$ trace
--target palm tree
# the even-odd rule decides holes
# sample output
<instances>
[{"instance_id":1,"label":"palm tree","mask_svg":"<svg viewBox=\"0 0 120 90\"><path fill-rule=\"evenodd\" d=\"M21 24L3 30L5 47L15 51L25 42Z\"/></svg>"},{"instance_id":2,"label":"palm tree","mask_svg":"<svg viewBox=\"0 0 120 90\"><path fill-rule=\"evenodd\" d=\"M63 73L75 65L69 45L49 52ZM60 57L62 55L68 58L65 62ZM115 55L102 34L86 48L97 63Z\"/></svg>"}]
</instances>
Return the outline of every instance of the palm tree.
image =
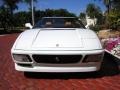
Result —
<instances>
[{"instance_id":1,"label":"palm tree","mask_svg":"<svg viewBox=\"0 0 120 90\"><path fill-rule=\"evenodd\" d=\"M7 28L13 28L14 27L14 23L15 23L14 16L13 16L13 13L15 9L18 9L17 3L19 3L20 2L20 0L1 0L0 2L1 2L1 6L2 8L1 9L2 9L2 12L1 13L2 13L1 20L0 20L2 24L2 26L5 30L7 30ZM11 29L11 30L13 30ZM10 29L9 29L10 30Z\"/></svg>"},{"instance_id":2,"label":"palm tree","mask_svg":"<svg viewBox=\"0 0 120 90\"><path fill-rule=\"evenodd\" d=\"M102 12L100 8L94 4L90 3L89 5L88 3L86 10L86 14L91 18L97 18Z\"/></svg>"},{"instance_id":3,"label":"palm tree","mask_svg":"<svg viewBox=\"0 0 120 90\"><path fill-rule=\"evenodd\" d=\"M33 2L36 2L38 0L23 0L23 2L27 3L29 6L32 13L32 25L34 25L34 9Z\"/></svg>"},{"instance_id":4,"label":"palm tree","mask_svg":"<svg viewBox=\"0 0 120 90\"><path fill-rule=\"evenodd\" d=\"M107 9L108 14L109 13L111 8L111 5L112 1L110 0L103 0L104 3Z\"/></svg>"},{"instance_id":5,"label":"palm tree","mask_svg":"<svg viewBox=\"0 0 120 90\"><path fill-rule=\"evenodd\" d=\"M18 9L17 3L18 3L22 0L2 0L3 4L4 6L5 4L5 8L6 6L9 10L11 15L13 15L13 11L16 9Z\"/></svg>"}]
</instances>

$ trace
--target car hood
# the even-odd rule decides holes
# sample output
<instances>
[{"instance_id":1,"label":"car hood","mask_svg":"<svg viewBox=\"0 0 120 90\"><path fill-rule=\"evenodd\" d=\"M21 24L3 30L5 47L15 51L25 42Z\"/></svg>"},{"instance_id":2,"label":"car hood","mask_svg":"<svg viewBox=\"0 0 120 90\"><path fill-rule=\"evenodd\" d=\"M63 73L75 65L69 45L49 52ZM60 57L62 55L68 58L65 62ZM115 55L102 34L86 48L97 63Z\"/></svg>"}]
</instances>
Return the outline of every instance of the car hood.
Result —
<instances>
[{"instance_id":1,"label":"car hood","mask_svg":"<svg viewBox=\"0 0 120 90\"><path fill-rule=\"evenodd\" d=\"M21 34L16 41L15 49L30 50L87 50L98 49L102 48L98 38L94 32L90 30L80 29L61 29L57 28L59 29L35 29L26 31Z\"/></svg>"}]
</instances>

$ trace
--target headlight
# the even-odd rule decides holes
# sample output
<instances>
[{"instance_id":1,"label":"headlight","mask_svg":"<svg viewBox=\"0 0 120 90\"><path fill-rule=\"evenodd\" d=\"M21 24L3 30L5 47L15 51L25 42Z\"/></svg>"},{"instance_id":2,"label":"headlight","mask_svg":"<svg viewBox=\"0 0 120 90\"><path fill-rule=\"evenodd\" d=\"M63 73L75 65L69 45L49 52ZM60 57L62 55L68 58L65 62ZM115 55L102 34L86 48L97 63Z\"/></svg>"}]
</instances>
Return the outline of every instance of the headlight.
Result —
<instances>
[{"instance_id":1,"label":"headlight","mask_svg":"<svg viewBox=\"0 0 120 90\"><path fill-rule=\"evenodd\" d=\"M101 61L103 57L103 53L101 54L90 55L86 55L83 61L83 63L92 62L100 62Z\"/></svg>"},{"instance_id":2,"label":"headlight","mask_svg":"<svg viewBox=\"0 0 120 90\"><path fill-rule=\"evenodd\" d=\"M29 55L19 54L13 54L13 57L15 61L22 62L32 62L31 57L30 59Z\"/></svg>"}]
</instances>

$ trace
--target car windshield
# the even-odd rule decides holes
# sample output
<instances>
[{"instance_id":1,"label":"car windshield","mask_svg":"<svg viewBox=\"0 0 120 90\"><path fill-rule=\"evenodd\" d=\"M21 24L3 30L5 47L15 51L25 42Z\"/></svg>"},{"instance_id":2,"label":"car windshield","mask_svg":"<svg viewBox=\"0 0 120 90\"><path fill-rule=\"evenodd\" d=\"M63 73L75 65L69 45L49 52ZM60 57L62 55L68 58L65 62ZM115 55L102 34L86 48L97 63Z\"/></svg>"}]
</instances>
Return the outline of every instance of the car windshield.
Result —
<instances>
[{"instance_id":1,"label":"car windshield","mask_svg":"<svg viewBox=\"0 0 120 90\"><path fill-rule=\"evenodd\" d=\"M37 22L33 28L85 28L85 27L82 23L81 21L76 18L42 18L39 22L38 20L38 24Z\"/></svg>"}]
</instances>

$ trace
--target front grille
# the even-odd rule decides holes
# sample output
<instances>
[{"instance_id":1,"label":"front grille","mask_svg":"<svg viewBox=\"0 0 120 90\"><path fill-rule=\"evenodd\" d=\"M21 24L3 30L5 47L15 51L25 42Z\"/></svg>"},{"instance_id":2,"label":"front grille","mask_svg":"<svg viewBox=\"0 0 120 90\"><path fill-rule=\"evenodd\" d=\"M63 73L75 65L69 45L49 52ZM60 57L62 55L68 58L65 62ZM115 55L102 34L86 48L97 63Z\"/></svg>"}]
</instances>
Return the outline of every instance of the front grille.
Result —
<instances>
[{"instance_id":1,"label":"front grille","mask_svg":"<svg viewBox=\"0 0 120 90\"><path fill-rule=\"evenodd\" d=\"M33 55L33 58L35 62L40 63L45 63L48 64L46 63L50 64L48 63L53 64L65 64L76 63L80 61L82 57L82 55Z\"/></svg>"}]
</instances>

